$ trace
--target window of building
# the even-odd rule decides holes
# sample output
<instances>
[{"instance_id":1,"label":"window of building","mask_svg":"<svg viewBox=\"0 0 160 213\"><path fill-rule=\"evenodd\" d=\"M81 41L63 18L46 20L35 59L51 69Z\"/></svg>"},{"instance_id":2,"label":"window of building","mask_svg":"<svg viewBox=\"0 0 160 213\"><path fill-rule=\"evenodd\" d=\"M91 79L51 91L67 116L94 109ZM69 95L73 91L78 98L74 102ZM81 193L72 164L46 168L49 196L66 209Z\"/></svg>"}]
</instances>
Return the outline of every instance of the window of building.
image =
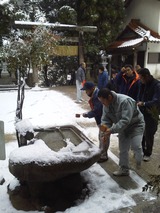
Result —
<instances>
[{"instance_id":1,"label":"window of building","mask_svg":"<svg viewBox=\"0 0 160 213\"><path fill-rule=\"evenodd\" d=\"M154 63L152 64L156 63L160 63L160 53L148 53L148 64Z\"/></svg>"}]
</instances>

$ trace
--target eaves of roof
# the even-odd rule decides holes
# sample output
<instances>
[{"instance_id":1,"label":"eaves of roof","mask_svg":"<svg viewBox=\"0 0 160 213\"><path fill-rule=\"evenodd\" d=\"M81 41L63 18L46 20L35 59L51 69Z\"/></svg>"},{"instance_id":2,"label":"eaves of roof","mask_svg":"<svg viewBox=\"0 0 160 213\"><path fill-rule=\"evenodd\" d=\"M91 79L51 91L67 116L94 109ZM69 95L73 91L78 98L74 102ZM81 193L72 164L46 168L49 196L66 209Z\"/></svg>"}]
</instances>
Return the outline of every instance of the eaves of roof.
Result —
<instances>
[{"instance_id":1,"label":"eaves of roof","mask_svg":"<svg viewBox=\"0 0 160 213\"><path fill-rule=\"evenodd\" d=\"M139 35L144 38L145 37L149 38L148 39L148 41L153 42L160 42L160 35L148 27L142 24L139 20L135 19L132 19L128 25L129 28Z\"/></svg>"},{"instance_id":2,"label":"eaves of roof","mask_svg":"<svg viewBox=\"0 0 160 213\"><path fill-rule=\"evenodd\" d=\"M109 49L123 48L128 47L133 47L134 45L134 47L138 45L142 42L143 42L143 38L139 38L135 39L132 39L120 41L116 41L112 43L109 47Z\"/></svg>"},{"instance_id":3,"label":"eaves of roof","mask_svg":"<svg viewBox=\"0 0 160 213\"><path fill-rule=\"evenodd\" d=\"M143 42L153 42L160 43L160 35L144 25L138 20L134 19L133 18L123 31L114 42L109 45L107 49L109 50L122 48L126 48L133 47L131 48L138 46ZM130 36L125 35L126 29L127 29L136 35L134 38L128 37ZM125 36L125 40L124 38Z\"/></svg>"}]
</instances>

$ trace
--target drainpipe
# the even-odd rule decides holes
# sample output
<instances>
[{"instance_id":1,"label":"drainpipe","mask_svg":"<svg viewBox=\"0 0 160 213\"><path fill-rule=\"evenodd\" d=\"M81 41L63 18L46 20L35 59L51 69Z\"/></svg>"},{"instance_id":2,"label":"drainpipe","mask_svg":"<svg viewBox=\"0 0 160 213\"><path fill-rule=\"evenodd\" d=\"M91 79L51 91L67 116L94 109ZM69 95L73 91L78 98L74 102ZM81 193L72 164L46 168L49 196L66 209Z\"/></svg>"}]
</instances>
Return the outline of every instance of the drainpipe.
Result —
<instances>
[{"instance_id":1,"label":"drainpipe","mask_svg":"<svg viewBox=\"0 0 160 213\"><path fill-rule=\"evenodd\" d=\"M111 76L112 74L111 71L112 73L111 67L111 63L112 55L108 55L108 76L109 78L107 79L111 80Z\"/></svg>"},{"instance_id":2,"label":"drainpipe","mask_svg":"<svg viewBox=\"0 0 160 213\"><path fill-rule=\"evenodd\" d=\"M144 67L147 67L148 55L149 49L147 41L145 44L146 44L145 52L144 61Z\"/></svg>"},{"instance_id":3,"label":"drainpipe","mask_svg":"<svg viewBox=\"0 0 160 213\"><path fill-rule=\"evenodd\" d=\"M134 47L133 49L134 53L132 54L134 55L133 62L133 67L134 69L137 64L137 51Z\"/></svg>"}]
</instances>

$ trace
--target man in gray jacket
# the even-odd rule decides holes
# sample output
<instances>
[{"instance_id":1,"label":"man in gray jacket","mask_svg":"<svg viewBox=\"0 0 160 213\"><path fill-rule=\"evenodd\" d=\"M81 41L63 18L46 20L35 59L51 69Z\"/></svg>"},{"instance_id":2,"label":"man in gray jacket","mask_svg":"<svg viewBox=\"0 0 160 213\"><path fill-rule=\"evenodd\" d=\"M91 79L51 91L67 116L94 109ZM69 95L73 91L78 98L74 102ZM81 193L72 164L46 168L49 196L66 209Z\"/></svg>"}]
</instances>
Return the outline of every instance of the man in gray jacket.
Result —
<instances>
[{"instance_id":1,"label":"man in gray jacket","mask_svg":"<svg viewBox=\"0 0 160 213\"><path fill-rule=\"evenodd\" d=\"M106 137L110 137L111 134L118 133L119 143L119 166L120 166L119 170L114 172L113 175L118 176L129 176L129 151L130 147L133 149L135 156L137 168L139 168L141 164L142 158L142 147L141 143L144 130L144 121L143 116L139 109L135 100L128 96L122 94L118 94L106 88L99 90L98 97L103 105L103 112L101 121L101 125L106 126L104 134L104 142L106 141Z\"/></svg>"},{"instance_id":2,"label":"man in gray jacket","mask_svg":"<svg viewBox=\"0 0 160 213\"><path fill-rule=\"evenodd\" d=\"M85 84L85 72L86 66L85 62L82 62L80 66L76 72L75 73L76 77L76 81L77 97L77 103L80 103L82 100L82 92L81 87L82 89L84 82Z\"/></svg>"}]
</instances>

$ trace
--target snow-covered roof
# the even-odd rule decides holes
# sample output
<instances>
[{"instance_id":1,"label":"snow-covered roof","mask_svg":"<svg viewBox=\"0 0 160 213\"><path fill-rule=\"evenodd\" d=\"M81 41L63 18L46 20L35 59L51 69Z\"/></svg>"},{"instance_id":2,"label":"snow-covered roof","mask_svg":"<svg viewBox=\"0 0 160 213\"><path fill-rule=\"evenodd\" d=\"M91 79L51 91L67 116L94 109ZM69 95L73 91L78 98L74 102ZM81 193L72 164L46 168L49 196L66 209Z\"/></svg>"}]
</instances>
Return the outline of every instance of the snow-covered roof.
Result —
<instances>
[{"instance_id":1,"label":"snow-covered roof","mask_svg":"<svg viewBox=\"0 0 160 213\"><path fill-rule=\"evenodd\" d=\"M144 25L138 20L134 19L132 19L128 25L128 27L136 33L143 38L148 38L146 39L150 42L160 42L160 35L156 32Z\"/></svg>"},{"instance_id":2,"label":"snow-covered roof","mask_svg":"<svg viewBox=\"0 0 160 213\"><path fill-rule=\"evenodd\" d=\"M151 35L151 32L149 30L145 30L145 29L139 26L135 29L136 34L137 33L144 38L145 37L151 42L160 42L160 39Z\"/></svg>"},{"instance_id":3,"label":"snow-covered roof","mask_svg":"<svg viewBox=\"0 0 160 213\"><path fill-rule=\"evenodd\" d=\"M120 48L125 47L134 46L139 44L145 39L141 38L137 38L139 39L134 39L126 41L125 41L120 45L117 47Z\"/></svg>"},{"instance_id":4,"label":"snow-covered roof","mask_svg":"<svg viewBox=\"0 0 160 213\"><path fill-rule=\"evenodd\" d=\"M130 47L134 47L141 44L143 42L153 42L160 43L160 35L151 29L144 25L138 20L134 19L132 19L129 23L117 38L113 43L110 44L108 48L109 50L113 49Z\"/></svg>"}]
</instances>

